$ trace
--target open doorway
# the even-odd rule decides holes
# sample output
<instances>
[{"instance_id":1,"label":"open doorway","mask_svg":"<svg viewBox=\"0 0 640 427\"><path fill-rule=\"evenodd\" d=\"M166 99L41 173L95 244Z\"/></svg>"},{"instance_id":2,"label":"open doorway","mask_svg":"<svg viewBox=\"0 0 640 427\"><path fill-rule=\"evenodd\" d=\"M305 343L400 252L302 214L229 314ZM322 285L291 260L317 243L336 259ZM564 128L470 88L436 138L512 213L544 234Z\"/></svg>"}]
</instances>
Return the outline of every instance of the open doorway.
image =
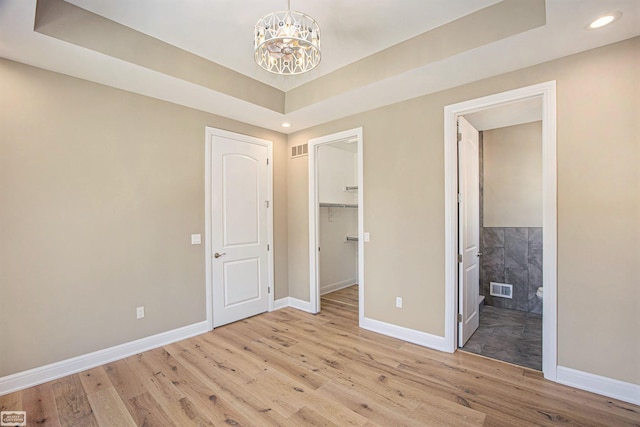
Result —
<instances>
[{"instance_id":1,"label":"open doorway","mask_svg":"<svg viewBox=\"0 0 640 427\"><path fill-rule=\"evenodd\" d=\"M363 218L362 129L359 128L309 140L309 192L310 292L310 299L313 312L321 312L321 295L323 300L352 311L356 309L361 320L363 311L363 289L364 285L363 252Z\"/></svg>"},{"instance_id":2,"label":"open doorway","mask_svg":"<svg viewBox=\"0 0 640 427\"><path fill-rule=\"evenodd\" d=\"M556 183L556 128L555 83L553 81L467 101L445 107L445 264L446 298L445 321L445 339L448 351L453 352L458 348L459 322L463 317L458 303L464 303L465 299L459 299L458 282L465 280L459 269L463 248L459 246L458 211L459 198L457 134L457 118L503 106L506 110L512 110L515 104L527 100L539 99L542 105L542 209L543 265L542 279L544 288L543 300L542 337L542 368L545 378L555 381L557 373L556 281L557 261L556 249L557 233Z\"/></svg>"},{"instance_id":3,"label":"open doorway","mask_svg":"<svg viewBox=\"0 0 640 427\"><path fill-rule=\"evenodd\" d=\"M503 106L491 108L459 117L458 167L460 200L459 207L459 244L464 262L460 264L459 299L463 320L460 324L458 346L465 351L542 371L542 269L542 232L542 99L538 97Z\"/></svg>"}]
</instances>

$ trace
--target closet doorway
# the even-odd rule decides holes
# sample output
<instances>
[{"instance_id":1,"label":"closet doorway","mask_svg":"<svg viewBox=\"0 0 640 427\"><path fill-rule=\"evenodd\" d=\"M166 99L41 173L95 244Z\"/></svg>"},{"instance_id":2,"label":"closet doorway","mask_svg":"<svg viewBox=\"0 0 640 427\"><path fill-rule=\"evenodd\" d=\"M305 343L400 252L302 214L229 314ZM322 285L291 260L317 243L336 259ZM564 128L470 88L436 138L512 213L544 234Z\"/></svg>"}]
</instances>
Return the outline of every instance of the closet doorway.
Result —
<instances>
[{"instance_id":1,"label":"closet doorway","mask_svg":"<svg viewBox=\"0 0 640 427\"><path fill-rule=\"evenodd\" d=\"M363 316L364 274L363 188L362 157L362 127L309 140L309 221L310 265L310 300L313 313L321 312L321 296L345 289L350 289L353 293L357 292L357 305L360 322Z\"/></svg>"}]
</instances>

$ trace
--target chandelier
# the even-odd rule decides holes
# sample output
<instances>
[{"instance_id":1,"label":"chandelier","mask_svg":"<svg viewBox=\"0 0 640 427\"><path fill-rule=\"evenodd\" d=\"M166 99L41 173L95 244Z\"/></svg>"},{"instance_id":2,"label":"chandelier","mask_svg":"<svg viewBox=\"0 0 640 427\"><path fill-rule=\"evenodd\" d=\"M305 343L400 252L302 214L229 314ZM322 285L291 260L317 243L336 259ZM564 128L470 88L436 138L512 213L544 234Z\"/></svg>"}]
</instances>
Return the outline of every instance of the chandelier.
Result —
<instances>
[{"instance_id":1,"label":"chandelier","mask_svg":"<svg viewBox=\"0 0 640 427\"><path fill-rule=\"evenodd\" d=\"M254 47L255 51L255 60L260 67L272 73L283 75L291 75L300 74L311 70L319 64L321 58L320 45L320 28L316 21L309 16L300 12L290 10L290 0L287 11L274 12L266 15L258 20L255 27Z\"/></svg>"}]
</instances>

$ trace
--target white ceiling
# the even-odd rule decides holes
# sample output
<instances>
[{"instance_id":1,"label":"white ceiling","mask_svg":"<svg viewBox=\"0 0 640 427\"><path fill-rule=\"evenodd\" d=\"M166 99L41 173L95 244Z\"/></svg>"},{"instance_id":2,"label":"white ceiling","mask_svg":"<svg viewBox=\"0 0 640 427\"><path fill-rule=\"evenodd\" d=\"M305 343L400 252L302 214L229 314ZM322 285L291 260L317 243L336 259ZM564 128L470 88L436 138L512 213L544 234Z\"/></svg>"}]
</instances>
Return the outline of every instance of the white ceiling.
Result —
<instances>
[{"instance_id":1,"label":"white ceiling","mask_svg":"<svg viewBox=\"0 0 640 427\"><path fill-rule=\"evenodd\" d=\"M510 103L486 109L463 116L476 130L482 131L528 123L542 120L542 97L536 97L531 99Z\"/></svg>"},{"instance_id":2,"label":"white ceiling","mask_svg":"<svg viewBox=\"0 0 640 427\"><path fill-rule=\"evenodd\" d=\"M286 9L288 0L68 0L68 2L181 48L270 85L285 91L436 27L498 2L502 0L401 0L402 8L398 8L399 2L386 0L291 0L291 9L300 11L313 17L321 26L322 60L317 69L305 75L292 76L282 79L260 69L253 60L253 30L258 18L268 13Z\"/></svg>"},{"instance_id":3,"label":"white ceiling","mask_svg":"<svg viewBox=\"0 0 640 427\"><path fill-rule=\"evenodd\" d=\"M0 57L9 59L198 109L278 131L288 133L342 117L536 64L640 35L640 0L546 0L546 25L440 60L343 92L287 114L282 114L183 80L38 33L33 30L36 0L0 0ZM252 42L253 27L258 17L272 11L286 9L286 0L69 0L69 2L212 61L286 92L391 46L492 4L500 0L314 0L292 0L292 9L303 11L317 19L322 29L322 61L319 67L306 75L288 77L272 76L253 63ZM611 26L589 32L584 28L591 20L608 11L623 11L623 17ZM294 125L287 130L280 127L285 120Z\"/></svg>"}]
</instances>

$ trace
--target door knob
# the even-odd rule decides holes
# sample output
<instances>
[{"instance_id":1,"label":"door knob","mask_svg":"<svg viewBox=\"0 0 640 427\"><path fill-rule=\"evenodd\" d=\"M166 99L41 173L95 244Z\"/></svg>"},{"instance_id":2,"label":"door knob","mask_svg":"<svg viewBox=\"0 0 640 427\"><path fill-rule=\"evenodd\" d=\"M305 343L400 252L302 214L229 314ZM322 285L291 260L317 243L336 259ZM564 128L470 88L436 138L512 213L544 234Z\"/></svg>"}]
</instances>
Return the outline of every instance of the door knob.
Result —
<instances>
[{"instance_id":1,"label":"door knob","mask_svg":"<svg viewBox=\"0 0 640 427\"><path fill-rule=\"evenodd\" d=\"M217 251L214 255L215 258L218 258L224 255L226 255L226 253L217 253Z\"/></svg>"}]
</instances>

